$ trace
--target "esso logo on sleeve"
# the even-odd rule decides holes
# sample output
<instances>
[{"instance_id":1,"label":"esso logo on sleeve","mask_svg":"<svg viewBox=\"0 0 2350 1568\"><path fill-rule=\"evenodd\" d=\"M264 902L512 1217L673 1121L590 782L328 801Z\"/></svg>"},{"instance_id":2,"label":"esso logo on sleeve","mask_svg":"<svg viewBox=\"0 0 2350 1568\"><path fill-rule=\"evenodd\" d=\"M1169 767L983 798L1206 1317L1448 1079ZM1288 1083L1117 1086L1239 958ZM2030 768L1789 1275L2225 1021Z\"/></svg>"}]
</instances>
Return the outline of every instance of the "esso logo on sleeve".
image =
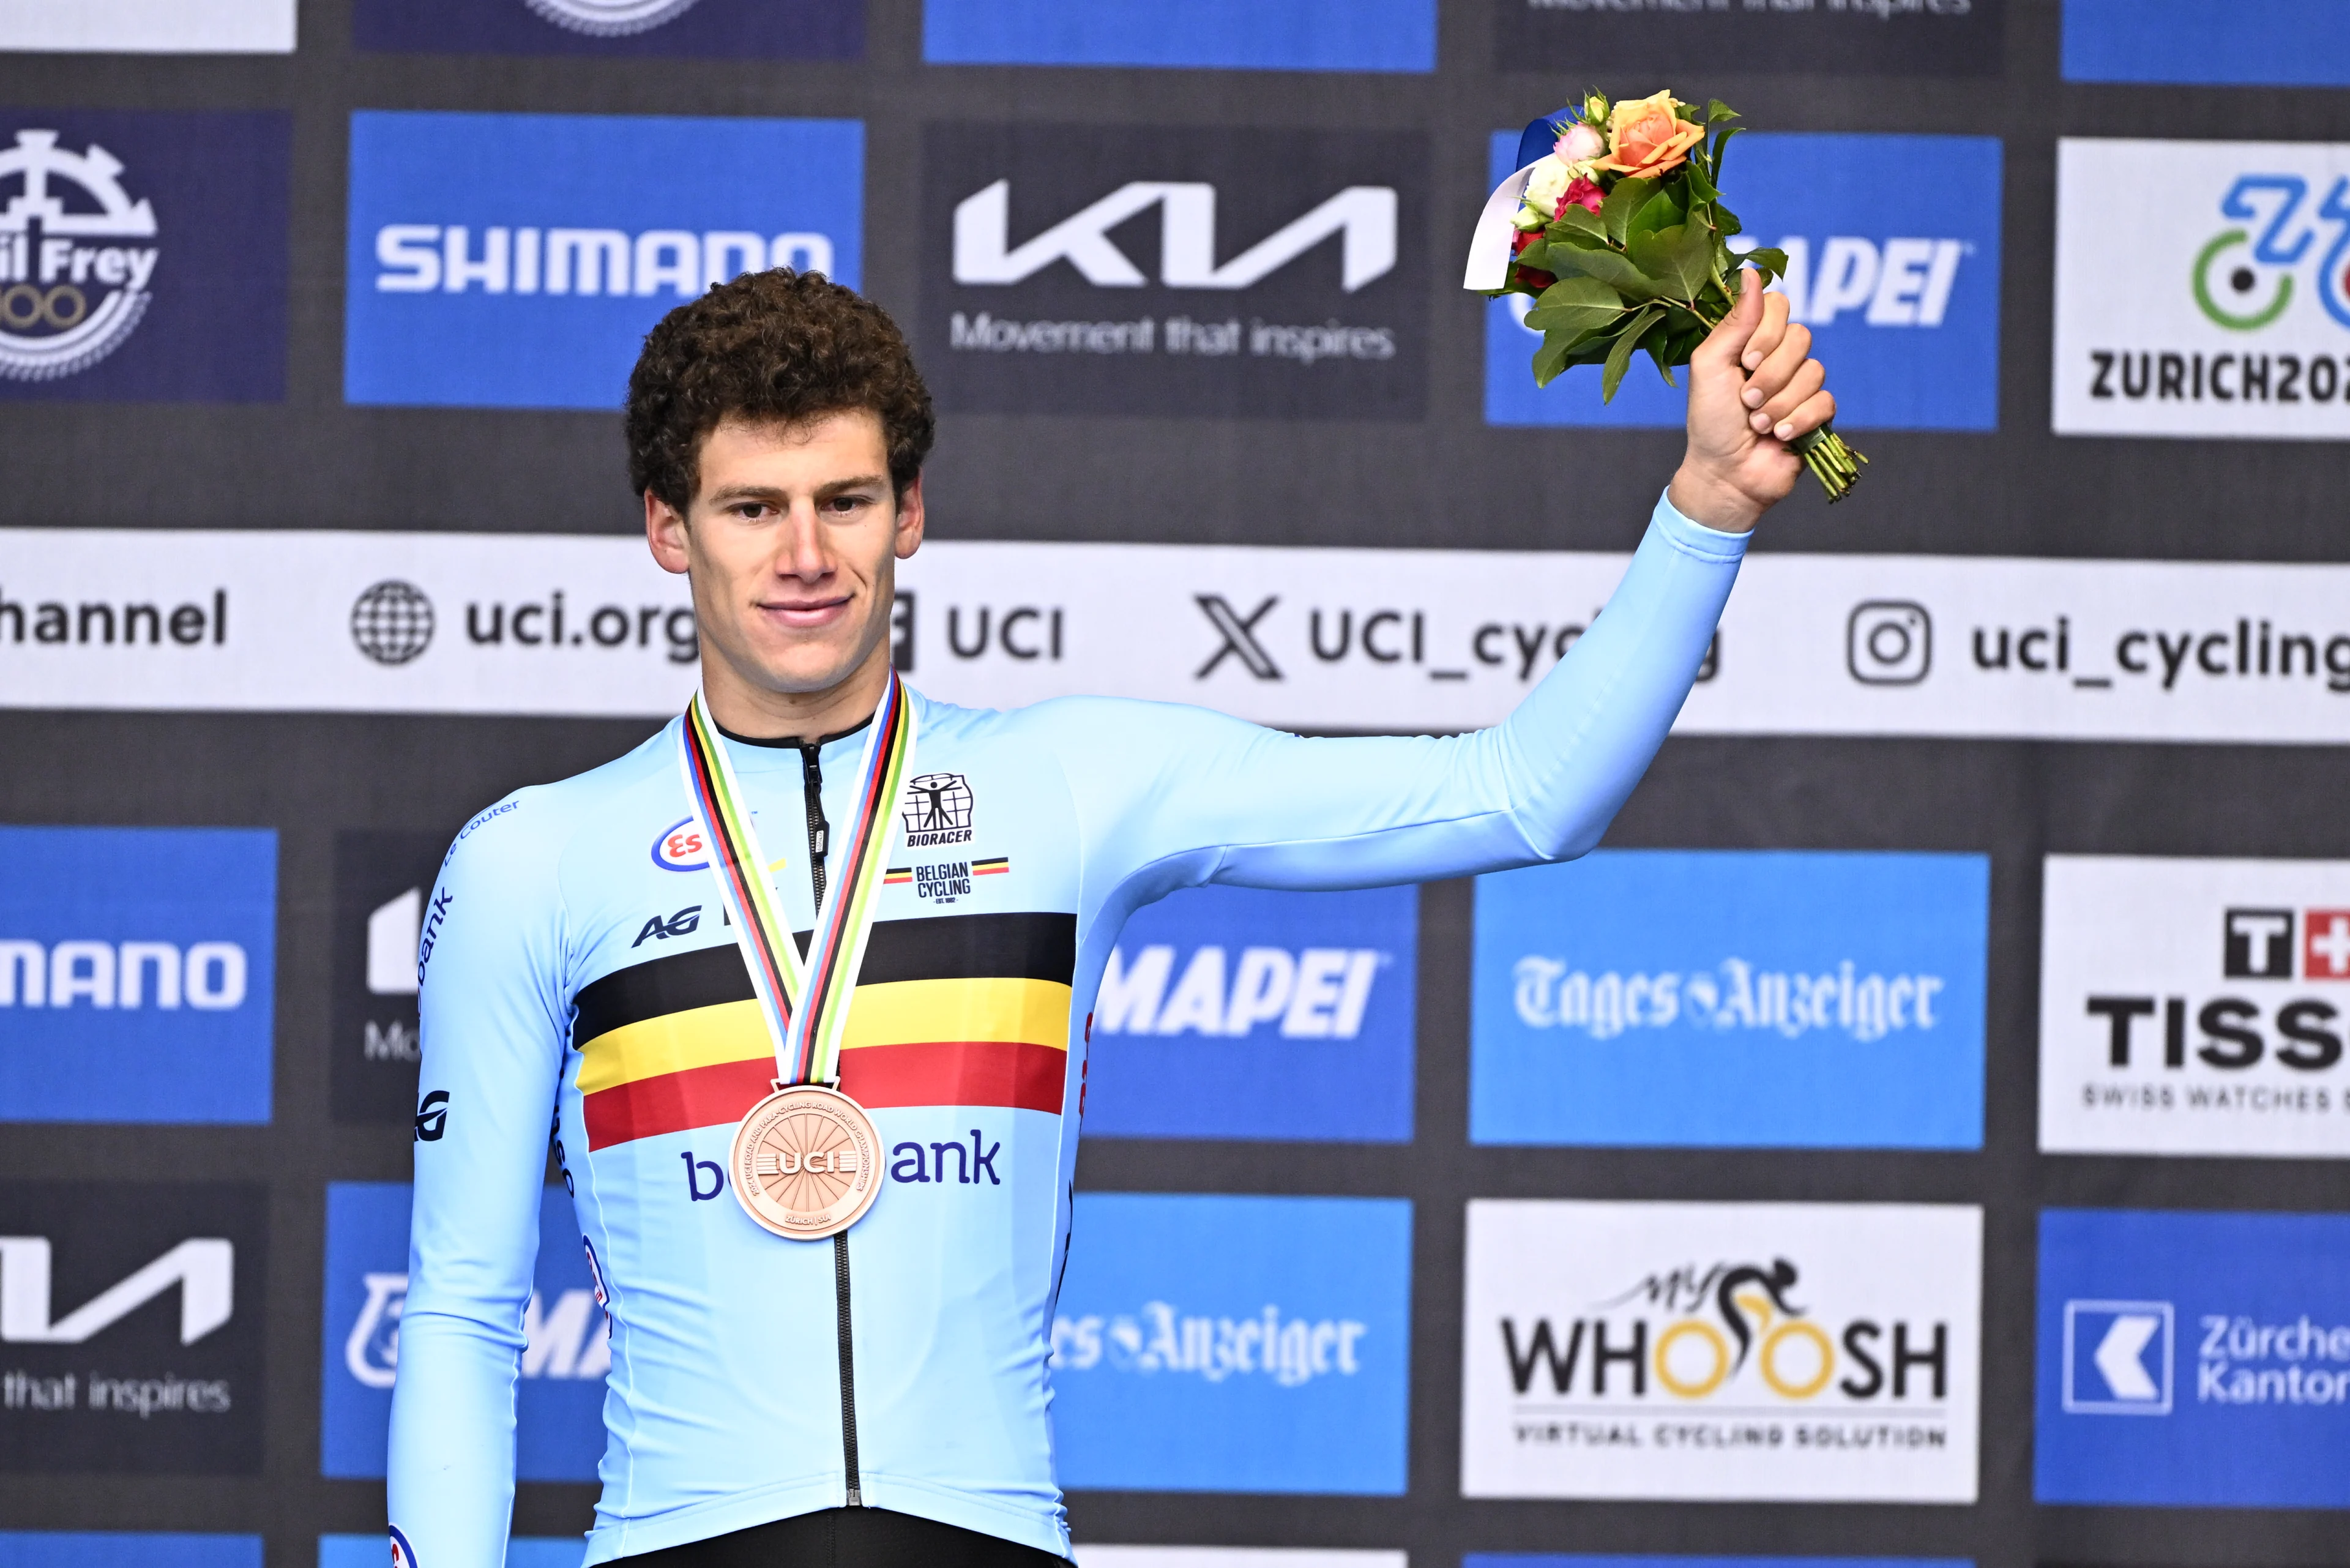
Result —
<instances>
[{"instance_id":1,"label":"esso logo on sleeve","mask_svg":"<svg viewBox=\"0 0 2350 1568\"><path fill-rule=\"evenodd\" d=\"M690 816L672 825L660 835L653 843L650 853L654 863L664 870L681 872L700 871L708 868L707 847L702 827Z\"/></svg>"}]
</instances>

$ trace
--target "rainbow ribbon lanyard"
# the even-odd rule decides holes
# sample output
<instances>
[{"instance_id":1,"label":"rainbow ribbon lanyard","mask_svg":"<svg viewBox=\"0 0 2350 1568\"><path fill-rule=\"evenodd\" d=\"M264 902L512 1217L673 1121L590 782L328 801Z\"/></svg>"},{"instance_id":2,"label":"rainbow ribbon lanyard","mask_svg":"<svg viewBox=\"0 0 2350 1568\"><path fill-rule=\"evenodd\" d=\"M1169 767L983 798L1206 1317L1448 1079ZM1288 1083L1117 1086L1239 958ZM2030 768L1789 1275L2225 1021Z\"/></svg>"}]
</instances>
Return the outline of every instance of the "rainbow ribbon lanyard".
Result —
<instances>
[{"instance_id":1,"label":"rainbow ribbon lanyard","mask_svg":"<svg viewBox=\"0 0 2350 1568\"><path fill-rule=\"evenodd\" d=\"M914 744L915 717L900 680L893 669L874 715L858 770L856 810L805 961L779 909L749 811L720 733L698 689L681 725L680 766L725 906L750 974L777 1058L777 1086L837 1083L840 1042L870 929L882 873L899 826L892 806L903 791Z\"/></svg>"}]
</instances>

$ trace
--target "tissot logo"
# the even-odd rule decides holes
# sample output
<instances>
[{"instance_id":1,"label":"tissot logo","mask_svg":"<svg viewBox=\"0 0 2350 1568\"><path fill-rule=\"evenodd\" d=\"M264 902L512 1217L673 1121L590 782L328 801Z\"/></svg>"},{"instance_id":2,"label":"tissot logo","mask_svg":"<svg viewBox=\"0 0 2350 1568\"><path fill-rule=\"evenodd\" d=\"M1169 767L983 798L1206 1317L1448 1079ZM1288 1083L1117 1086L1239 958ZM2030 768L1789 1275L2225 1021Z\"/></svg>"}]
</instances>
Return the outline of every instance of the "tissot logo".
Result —
<instances>
[{"instance_id":1,"label":"tissot logo","mask_svg":"<svg viewBox=\"0 0 2350 1568\"><path fill-rule=\"evenodd\" d=\"M2345 1096L2345 1044L2350 1042L2350 863L2053 857L2045 864L2041 1032L2043 1148L2081 1151L2350 1157L2350 1096Z\"/></svg>"},{"instance_id":2,"label":"tissot logo","mask_svg":"<svg viewBox=\"0 0 2350 1568\"><path fill-rule=\"evenodd\" d=\"M0 1469L248 1473L259 1466L266 1191L258 1186L195 1184L0 1184Z\"/></svg>"},{"instance_id":3,"label":"tissot logo","mask_svg":"<svg viewBox=\"0 0 2350 1568\"><path fill-rule=\"evenodd\" d=\"M921 332L933 382L947 407L1072 413L1251 414L1296 418L1418 418L1424 401L1425 278L1413 217L1427 156L1424 139L1409 134L988 125L931 127L926 137L926 247L940 258L941 277L926 290Z\"/></svg>"}]
</instances>

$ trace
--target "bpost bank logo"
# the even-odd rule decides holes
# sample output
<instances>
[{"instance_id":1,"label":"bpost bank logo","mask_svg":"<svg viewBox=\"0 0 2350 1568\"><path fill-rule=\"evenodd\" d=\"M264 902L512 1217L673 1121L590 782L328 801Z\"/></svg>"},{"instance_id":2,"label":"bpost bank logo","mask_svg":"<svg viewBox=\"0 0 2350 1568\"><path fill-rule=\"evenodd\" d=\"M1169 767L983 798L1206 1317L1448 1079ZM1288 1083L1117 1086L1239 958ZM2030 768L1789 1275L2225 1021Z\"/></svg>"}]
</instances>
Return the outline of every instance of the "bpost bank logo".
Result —
<instances>
[{"instance_id":1,"label":"bpost bank logo","mask_svg":"<svg viewBox=\"0 0 2350 1568\"><path fill-rule=\"evenodd\" d=\"M1256 415L1279 418L1419 419L1425 405L1426 271L1414 220L1426 163L1425 139L1411 134L989 125L931 126L925 134L925 253L933 259L920 323L923 351L942 405L955 410L1079 414Z\"/></svg>"},{"instance_id":2,"label":"bpost bank logo","mask_svg":"<svg viewBox=\"0 0 2350 1568\"><path fill-rule=\"evenodd\" d=\"M1464 1496L1972 1501L1975 1495L1981 1210L1956 1206L1627 1203L1472 1200L1468 1217L1462 1480Z\"/></svg>"},{"instance_id":3,"label":"bpost bank logo","mask_svg":"<svg viewBox=\"0 0 2350 1568\"><path fill-rule=\"evenodd\" d=\"M2350 1480L2338 1462L2350 1422L2350 1219L2321 1215L2049 1210L2041 1216L2035 1494L2040 1502L2169 1506L2334 1508L2350 1507Z\"/></svg>"},{"instance_id":4,"label":"bpost bank logo","mask_svg":"<svg viewBox=\"0 0 2350 1568\"><path fill-rule=\"evenodd\" d=\"M260 1469L263 1398L262 1286L265 1274L267 1192L261 1186L214 1184L0 1184L0 1470L238 1474Z\"/></svg>"},{"instance_id":5,"label":"bpost bank logo","mask_svg":"<svg viewBox=\"0 0 2350 1568\"><path fill-rule=\"evenodd\" d=\"M1602 851L1573 863L1490 875L1478 878L1471 1029L1471 1137L1482 1143L1979 1148L1981 1141L1989 867L1983 856L1873 853Z\"/></svg>"},{"instance_id":6,"label":"bpost bank logo","mask_svg":"<svg viewBox=\"0 0 2350 1568\"><path fill-rule=\"evenodd\" d=\"M354 41L361 50L424 53L700 57L855 59L863 50L863 0L355 0Z\"/></svg>"},{"instance_id":7,"label":"bpost bank logo","mask_svg":"<svg viewBox=\"0 0 2350 1568\"><path fill-rule=\"evenodd\" d=\"M0 853L11 873L0 885L0 1121L262 1123L271 1118L276 837L273 830L0 826Z\"/></svg>"},{"instance_id":8,"label":"bpost bank logo","mask_svg":"<svg viewBox=\"0 0 2350 1568\"><path fill-rule=\"evenodd\" d=\"M284 118L269 115L42 113L0 112L0 397L267 400L282 396L285 343L286 154Z\"/></svg>"},{"instance_id":9,"label":"bpost bank logo","mask_svg":"<svg viewBox=\"0 0 2350 1568\"><path fill-rule=\"evenodd\" d=\"M2002 68L2004 0L1494 0L1497 67L1506 71L1633 71L1646 76L1741 71L1994 76Z\"/></svg>"},{"instance_id":10,"label":"bpost bank logo","mask_svg":"<svg viewBox=\"0 0 2350 1568\"><path fill-rule=\"evenodd\" d=\"M2350 1158L2350 1072L2343 1059L2350 1025L2350 862L2050 857L2044 867L2041 1018L2041 1147L2056 1152Z\"/></svg>"},{"instance_id":11,"label":"bpost bank logo","mask_svg":"<svg viewBox=\"0 0 2350 1568\"><path fill-rule=\"evenodd\" d=\"M1300 893L1221 888L1185 889L1131 916L1107 963L1092 1010L1084 1115L1092 1136L1409 1141L1413 1130L1418 889L1407 887L1342 893Z\"/></svg>"},{"instance_id":12,"label":"bpost bank logo","mask_svg":"<svg viewBox=\"0 0 2350 1568\"><path fill-rule=\"evenodd\" d=\"M1073 1245L1053 1329L1054 1412L1064 1485L1078 1489L1401 1494L1405 1487L1411 1205L1400 1199L1084 1193L1073 1200Z\"/></svg>"},{"instance_id":13,"label":"bpost bank logo","mask_svg":"<svg viewBox=\"0 0 2350 1568\"><path fill-rule=\"evenodd\" d=\"M856 121L367 112L353 115L345 397L349 403L617 409L643 335L670 308L741 274L782 265L819 272L854 287L860 275L862 127Z\"/></svg>"},{"instance_id":14,"label":"bpost bank logo","mask_svg":"<svg viewBox=\"0 0 2350 1568\"><path fill-rule=\"evenodd\" d=\"M1996 428L2002 158L1999 140L1970 137L1756 133L1742 136L1734 146L1736 206L1747 232L1732 243L1776 245L1789 255L1789 274L1774 287L1789 296L1792 318L1808 326L1833 371L1843 420L1856 428L1990 431ZM1685 389L1668 388L1643 359L1610 403L1602 403L1597 367L1573 369L1544 389L1536 389L1528 368L1542 337L1522 325L1531 300L1516 295L1488 306L1486 419L1497 425L1679 426L1685 420ZM1496 182L1515 168L1517 133L1495 133L1489 172Z\"/></svg>"},{"instance_id":15,"label":"bpost bank logo","mask_svg":"<svg viewBox=\"0 0 2350 1568\"><path fill-rule=\"evenodd\" d=\"M334 1183L328 1189L321 1473L330 1477L380 1479L385 1474L389 1417L405 1300L411 1189L406 1183ZM552 1186L541 1197L539 1261L523 1323L526 1341L520 1363L516 1473L525 1480L593 1480L604 1446L603 1385L610 1363L608 1322L601 1311L567 1193Z\"/></svg>"},{"instance_id":16,"label":"bpost bank logo","mask_svg":"<svg viewBox=\"0 0 2350 1568\"><path fill-rule=\"evenodd\" d=\"M2350 144L2064 140L2059 145L2059 206L2054 421L2058 432L2341 439L2350 435ZM2158 179L2168 197L2154 207L2132 199L2128 184Z\"/></svg>"}]
</instances>

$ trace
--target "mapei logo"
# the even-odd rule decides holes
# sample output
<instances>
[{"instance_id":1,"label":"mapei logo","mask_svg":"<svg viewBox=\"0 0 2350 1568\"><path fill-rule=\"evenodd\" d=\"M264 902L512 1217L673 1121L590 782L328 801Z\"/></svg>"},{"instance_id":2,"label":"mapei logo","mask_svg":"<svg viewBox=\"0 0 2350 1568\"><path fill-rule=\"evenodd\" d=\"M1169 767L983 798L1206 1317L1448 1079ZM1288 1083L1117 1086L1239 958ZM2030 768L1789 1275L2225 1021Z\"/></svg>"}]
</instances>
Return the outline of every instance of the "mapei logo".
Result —
<instances>
[{"instance_id":1,"label":"mapei logo","mask_svg":"<svg viewBox=\"0 0 2350 1568\"><path fill-rule=\"evenodd\" d=\"M745 273L788 266L857 284L861 238L862 125L850 121L363 111L352 118L346 392L352 403L605 408L617 406L643 333L673 306ZM542 0L541 5L587 26L659 25L665 9L646 0Z\"/></svg>"},{"instance_id":2,"label":"mapei logo","mask_svg":"<svg viewBox=\"0 0 2350 1568\"><path fill-rule=\"evenodd\" d=\"M2335 177L2320 196L2309 179L2293 172L2263 171L2240 174L2218 201L2218 215L2227 223L2197 250L2189 282L2198 309L2212 323L2234 332L2255 332L2281 319L2293 305L2298 277L2336 325L2350 329L2350 175Z\"/></svg>"},{"instance_id":3,"label":"mapei logo","mask_svg":"<svg viewBox=\"0 0 2350 1568\"><path fill-rule=\"evenodd\" d=\"M2064 1304L2064 1359L2062 1407L2068 1413L2110 1415L2168 1415L2172 1407L2175 1314L2173 1303L2159 1301L2071 1300Z\"/></svg>"},{"instance_id":4,"label":"mapei logo","mask_svg":"<svg viewBox=\"0 0 2350 1568\"><path fill-rule=\"evenodd\" d=\"M1246 946L1233 955L1222 943L1194 947L1175 979L1179 949L1169 942L1139 946L1129 961L1123 947L1113 950L1097 994L1093 1027L1105 1035L1119 1034L1244 1038L1269 1024L1282 1039L1353 1039L1360 1033L1376 979L1392 955L1374 948Z\"/></svg>"},{"instance_id":5,"label":"mapei logo","mask_svg":"<svg viewBox=\"0 0 2350 1568\"><path fill-rule=\"evenodd\" d=\"M0 190L9 196L0 213L0 376L21 380L44 380L75 373L108 357L129 337L153 302L151 284L161 254L157 218L149 199L132 196L119 178L126 171L123 162L94 141L80 152L62 144L57 130L17 130L13 149L0 150Z\"/></svg>"}]
</instances>

